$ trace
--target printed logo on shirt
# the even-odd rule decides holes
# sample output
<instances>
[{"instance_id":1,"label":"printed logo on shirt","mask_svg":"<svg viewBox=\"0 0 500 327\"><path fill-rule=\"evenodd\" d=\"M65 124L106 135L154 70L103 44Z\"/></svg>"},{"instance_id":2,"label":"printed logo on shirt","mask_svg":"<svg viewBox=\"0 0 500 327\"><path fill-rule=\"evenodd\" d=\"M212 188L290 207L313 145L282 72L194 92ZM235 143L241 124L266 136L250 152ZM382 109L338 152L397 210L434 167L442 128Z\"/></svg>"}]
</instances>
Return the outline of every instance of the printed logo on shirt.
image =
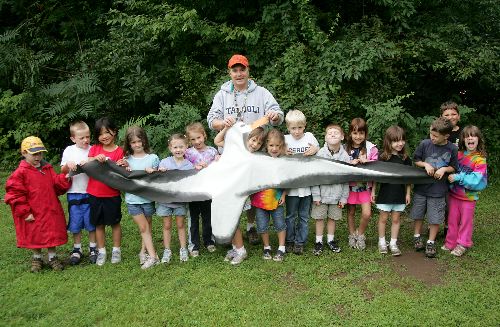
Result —
<instances>
[{"instance_id":1,"label":"printed logo on shirt","mask_svg":"<svg viewBox=\"0 0 500 327\"><path fill-rule=\"evenodd\" d=\"M260 111L260 107L252 106L248 106L244 107L242 112L245 113L259 113ZM233 106L231 107L229 107L225 108L225 113L228 115L236 114L238 113L237 109Z\"/></svg>"},{"instance_id":2,"label":"printed logo on shirt","mask_svg":"<svg viewBox=\"0 0 500 327\"><path fill-rule=\"evenodd\" d=\"M425 162L428 163L435 168L440 169L438 168L446 167L449 165L451 158L451 154L450 152L446 152L441 155L436 154L438 153L433 153L432 155L425 159Z\"/></svg>"},{"instance_id":3,"label":"printed logo on shirt","mask_svg":"<svg viewBox=\"0 0 500 327\"><path fill-rule=\"evenodd\" d=\"M304 147L290 147L287 149L291 151L295 154L302 154L306 152L310 147L311 146L306 146Z\"/></svg>"}]
</instances>

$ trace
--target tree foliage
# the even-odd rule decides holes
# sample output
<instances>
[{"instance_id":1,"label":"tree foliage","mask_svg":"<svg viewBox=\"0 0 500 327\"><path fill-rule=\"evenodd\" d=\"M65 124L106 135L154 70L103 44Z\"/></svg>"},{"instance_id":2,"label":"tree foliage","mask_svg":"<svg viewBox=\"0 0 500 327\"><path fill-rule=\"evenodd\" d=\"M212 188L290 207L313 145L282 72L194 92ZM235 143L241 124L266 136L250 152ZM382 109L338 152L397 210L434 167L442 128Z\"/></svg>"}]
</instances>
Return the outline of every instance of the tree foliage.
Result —
<instances>
[{"instance_id":1,"label":"tree foliage","mask_svg":"<svg viewBox=\"0 0 500 327\"><path fill-rule=\"evenodd\" d=\"M461 1L377 0L354 1L298 0L271 1L267 0L239 2L237 6L214 0L189 1L181 0L60 1L56 0L22 1L0 0L1 31L0 36L0 144L2 162L11 164L21 139L30 134L40 135L54 151L50 154L56 158L61 148L68 144L67 125L71 120L84 119L91 125L95 119L107 114L125 127L134 122L143 123L150 134L155 151L164 154L166 138L173 132L182 132L189 122L206 118L213 96L227 76L226 62L233 53L243 53L250 58L252 78L273 92L284 111L296 108L303 110L308 120L308 128L320 139L324 136L323 126L332 121L341 123L345 128L353 117L368 118L372 140L378 143L389 124L398 123L407 129L412 148L426 134L429 122L438 115L440 103L450 99L457 101L463 108L462 125L473 121L487 132L489 151L496 154L500 148L496 135L500 63L499 57L500 3L492 0ZM490 162L497 166L494 155Z\"/></svg>"}]
</instances>

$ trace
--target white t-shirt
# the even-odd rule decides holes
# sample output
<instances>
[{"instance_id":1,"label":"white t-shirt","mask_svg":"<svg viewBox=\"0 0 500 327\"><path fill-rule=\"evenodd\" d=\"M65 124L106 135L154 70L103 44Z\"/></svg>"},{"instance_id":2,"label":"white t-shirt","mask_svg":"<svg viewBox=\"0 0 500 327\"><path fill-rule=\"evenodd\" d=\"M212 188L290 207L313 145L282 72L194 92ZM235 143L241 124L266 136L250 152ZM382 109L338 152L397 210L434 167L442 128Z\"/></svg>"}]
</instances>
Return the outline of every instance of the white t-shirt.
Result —
<instances>
[{"instance_id":1,"label":"white t-shirt","mask_svg":"<svg viewBox=\"0 0 500 327\"><path fill-rule=\"evenodd\" d=\"M287 147L287 149L291 151L295 154L302 154L308 150L312 145L319 147L319 143L312 133L306 132L303 137L297 140L290 134L285 135L285 140ZM303 197L311 195L311 191L310 187L304 187L306 188L290 189L288 192L287 196L294 196Z\"/></svg>"},{"instance_id":2,"label":"white t-shirt","mask_svg":"<svg viewBox=\"0 0 500 327\"><path fill-rule=\"evenodd\" d=\"M64 150L61 161L61 166L64 166L66 163L71 161L79 164L80 162L88 160L88 154L91 147L89 145L87 149L78 148L76 144L69 146ZM88 181L88 176L83 173L73 176L72 185L67 193L88 193L86 192Z\"/></svg>"}]
</instances>

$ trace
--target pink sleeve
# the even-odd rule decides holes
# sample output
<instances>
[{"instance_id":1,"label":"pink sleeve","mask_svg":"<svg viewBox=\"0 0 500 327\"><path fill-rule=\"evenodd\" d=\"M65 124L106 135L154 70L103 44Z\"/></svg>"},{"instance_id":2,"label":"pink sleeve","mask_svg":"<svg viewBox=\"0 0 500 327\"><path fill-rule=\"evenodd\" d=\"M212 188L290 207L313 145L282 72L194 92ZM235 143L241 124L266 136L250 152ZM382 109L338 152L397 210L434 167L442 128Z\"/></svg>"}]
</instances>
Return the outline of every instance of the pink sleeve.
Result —
<instances>
[{"instance_id":1,"label":"pink sleeve","mask_svg":"<svg viewBox=\"0 0 500 327\"><path fill-rule=\"evenodd\" d=\"M378 159L378 150L376 146L375 146L371 148L369 153L368 156L368 160L371 161L377 161Z\"/></svg>"}]
</instances>

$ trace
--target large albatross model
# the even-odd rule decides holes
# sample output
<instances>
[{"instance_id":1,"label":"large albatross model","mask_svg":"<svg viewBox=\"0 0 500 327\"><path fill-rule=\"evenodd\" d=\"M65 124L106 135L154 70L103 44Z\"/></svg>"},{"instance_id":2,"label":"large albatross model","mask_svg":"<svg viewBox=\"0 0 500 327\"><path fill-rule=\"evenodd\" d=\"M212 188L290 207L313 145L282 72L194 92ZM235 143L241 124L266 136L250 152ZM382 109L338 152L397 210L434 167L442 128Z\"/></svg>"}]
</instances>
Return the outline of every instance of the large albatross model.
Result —
<instances>
[{"instance_id":1,"label":"large albatross model","mask_svg":"<svg viewBox=\"0 0 500 327\"><path fill-rule=\"evenodd\" d=\"M129 172L110 161L103 163L91 161L78 168L77 173L84 172L90 176L114 188L131 193L159 202L185 202L206 200L211 199L212 232L218 242L225 243L230 241L238 224L246 197L260 190L271 188L294 188L326 184L344 183L351 181L371 181L401 184L432 183L433 179L425 174L424 170L403 165L381 162L372 162L362 165L355 166L341 162L318 157L288 156L273 158L263 153L250 153L246 147L247 136L253 127L238 121L226 134L224 152L219 159L203 170L155 172L151 174L141 171Z\"/></svg>"}]
</instances>

